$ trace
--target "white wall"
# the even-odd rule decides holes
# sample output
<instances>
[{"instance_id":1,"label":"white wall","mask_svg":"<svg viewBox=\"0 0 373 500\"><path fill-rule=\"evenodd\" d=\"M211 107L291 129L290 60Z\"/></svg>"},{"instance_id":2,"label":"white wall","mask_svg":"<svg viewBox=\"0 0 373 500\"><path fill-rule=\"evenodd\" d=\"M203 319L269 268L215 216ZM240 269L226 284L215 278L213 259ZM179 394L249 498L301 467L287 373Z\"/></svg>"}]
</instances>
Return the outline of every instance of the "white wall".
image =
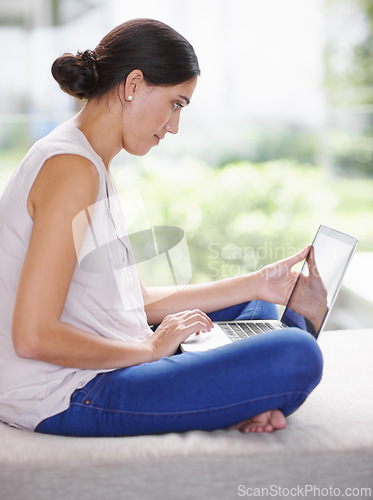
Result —
<instances>
[{"instance_id":1,"label":"white wall","mask_svg":"<svg viewBox=\"0 0 373 500\"><path fill-rule=\"evenodd\" d=\"M24 107L38 112L56 114L57 120L73 108L72 101L61 93L50 74L50 67L55 57L64 52L94 47L109 29L128 19L136 17L153 17L168 23L189 39L194 46L200 61L202 73L191 107L183 113L182 130L187 131L184 139L172 138L172 149L186 148L192 137L198 142L200 126L217 144L232 136L238 137L247 124L266 121L277 121L319 127L323 121L324 109L322 85L323 66L322 57L325 30L323 12L323 0L160 0L139 0L132 2L121 0L105 0L101 7L69 24L56 28L42 27L29 31L13 28L0 28L0 56L3 70L0 80L0 113L10 113L17 109L17 96L22 95L28 103Z\"/></svg>"}]
</instances>

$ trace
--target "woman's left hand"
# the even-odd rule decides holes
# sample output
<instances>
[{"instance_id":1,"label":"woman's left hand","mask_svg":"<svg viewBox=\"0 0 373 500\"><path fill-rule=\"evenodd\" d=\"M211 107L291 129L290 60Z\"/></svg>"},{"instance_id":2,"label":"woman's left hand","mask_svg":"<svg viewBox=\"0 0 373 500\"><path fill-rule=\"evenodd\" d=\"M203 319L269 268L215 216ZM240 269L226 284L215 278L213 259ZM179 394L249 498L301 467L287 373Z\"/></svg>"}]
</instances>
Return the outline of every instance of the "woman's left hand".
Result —
<instances>
[{"instance_id":1,"label":"woman's left hand","mask_svg":"<svg viewBox=\"0 0 373 500\"><path fill-rule=\"evenodd\" d=\"M299 272L292 270L293 266L306 258L310 248L308 245L305 249L290 257L266 266L259 271L258 270L259 280L259 287L257 291L257 298L269 302L284 305L286 304L297 279Z\"/></svg>"}]
</instances>

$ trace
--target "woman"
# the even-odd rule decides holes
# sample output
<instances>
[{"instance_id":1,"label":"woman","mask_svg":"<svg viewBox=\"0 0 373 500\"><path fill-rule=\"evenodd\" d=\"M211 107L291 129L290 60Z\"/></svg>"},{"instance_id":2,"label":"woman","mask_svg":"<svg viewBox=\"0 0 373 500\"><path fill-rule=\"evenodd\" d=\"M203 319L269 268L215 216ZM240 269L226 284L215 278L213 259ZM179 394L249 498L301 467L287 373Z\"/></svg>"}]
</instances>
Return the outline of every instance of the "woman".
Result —
<instances>
[{"instance_id":1,"label":"woman","mask_svg":"<svg viewBox=\"0 0 373 500\"><path fill-rule=\"evenodd\" d=\"M290 258L251 274L204 285L188 285L173 293L167 289L142 287L133 265L130 247L126 238L118 239L122 245L121 266L111 261L106 269L95 256L93 268L82 264L81 253L89 244L88 235L98 234L96 243L107 251L114 236L123 228L122 216L116 202L116 192L110 169L111 160L123 149L134 155L144 155L168 133L177 134L181 110L191 101L200 70L193 48L184 38L169 27L157 21L141 19L122 24L107 35L94 50L57 58L51 72L64 91L87 102L77 115L34 145L12 177L0 200L0 357L0 418L12 425L39 432L84 436L112 436L233 427L243 432L269 432L286 426L285 416L296 409L320 380L322 365L319 349L311 336L294 328L266 334L203 353L178 353L179 344L193 333L212 330L212 319L274 316L274 306L265 302L284 304L297 276L290 268L306 256L307 249ZM160 324L154 333L147 324Z\"/></svg>"}]
</instances>

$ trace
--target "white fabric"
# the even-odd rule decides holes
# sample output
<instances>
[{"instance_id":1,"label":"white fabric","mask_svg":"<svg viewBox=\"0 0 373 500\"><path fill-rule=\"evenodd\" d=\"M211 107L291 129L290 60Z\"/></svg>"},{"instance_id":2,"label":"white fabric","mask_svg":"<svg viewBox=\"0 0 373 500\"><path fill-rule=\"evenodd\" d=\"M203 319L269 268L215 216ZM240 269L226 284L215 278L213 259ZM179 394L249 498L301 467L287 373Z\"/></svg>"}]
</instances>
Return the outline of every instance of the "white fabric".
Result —
<instances>
[{"instance_id":1,"label":"white fabric","mask_svg":"<svg viewBox=\"0 0 373 500\"><path fill-rule=\"evenodd\" d=\"M81 370L64 368L43 362L19 358L14 351L11 334L15 296L33 225L27 209L28 194L40 170L47 159L59 154L75 154L89 159L96 167L99 177L99 190L96 204L85 212L77 215L73 225L74 237L79 240L76 229L82 221L87 223L87 212L91 223L86 233L66 301L61 320L96 335L127 340L143 341L152 334L147 324L136 268L132 265L118 266L116 261L126 259L124 243L129 250L129 259L133 265L133 258L118 200L116 189L111 183L102 160L95 152L82 132L66 122L34 145L11 178L0 200L0 419L15 426L26 429L33 429L42 420L68 408L71 394L78 388L83 386L99 372L95 370ZM84 257L90 256L89 264L84 266ZM124 244L117 239L120 235Z\"/></svg>"},{"instance_id":2,"label":"white fabric","mask_svg":"<svg viewBox=\"0 0 373 500\"><path fill-rule=\"evenodd\" d=\"M6 500L64 500L71 499L88 500L191 499L220 500L258 498L335 499L341 497L372 499L373 492L373 365L370 358L373 348L373 329L344 331L322 331L319 341L324 360L324 371L322 380L299 410L289 417L287 429L269 434L243 434L231 429L209 432L195 431L161 435L109 438L73 438L25 432L0 424L0 498ZM258 492L259 488L274 488L272 495ZM240 484L249 493L239 495ZM291 488L292 495L285 493ZM305 491L306 486L312 490Z\"/></svg>"}]
</instances>

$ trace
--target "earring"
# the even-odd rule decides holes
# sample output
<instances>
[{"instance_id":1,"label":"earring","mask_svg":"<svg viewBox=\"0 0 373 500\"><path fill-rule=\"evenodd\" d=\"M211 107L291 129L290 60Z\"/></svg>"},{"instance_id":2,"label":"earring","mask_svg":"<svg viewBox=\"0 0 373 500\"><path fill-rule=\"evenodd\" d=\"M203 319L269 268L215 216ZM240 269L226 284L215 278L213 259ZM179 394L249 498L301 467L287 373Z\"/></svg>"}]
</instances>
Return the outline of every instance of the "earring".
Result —
<instances>
[{"instance_id":1,"label":"earring","mask_svg":"<svg viewBox=\"0 0 373 500\"><path fill-rule=\"evenodd\" d=\"M128 96L128 101L132 101L133 100L133 96L131 95Z\"/></svg>"}]
</instances>

